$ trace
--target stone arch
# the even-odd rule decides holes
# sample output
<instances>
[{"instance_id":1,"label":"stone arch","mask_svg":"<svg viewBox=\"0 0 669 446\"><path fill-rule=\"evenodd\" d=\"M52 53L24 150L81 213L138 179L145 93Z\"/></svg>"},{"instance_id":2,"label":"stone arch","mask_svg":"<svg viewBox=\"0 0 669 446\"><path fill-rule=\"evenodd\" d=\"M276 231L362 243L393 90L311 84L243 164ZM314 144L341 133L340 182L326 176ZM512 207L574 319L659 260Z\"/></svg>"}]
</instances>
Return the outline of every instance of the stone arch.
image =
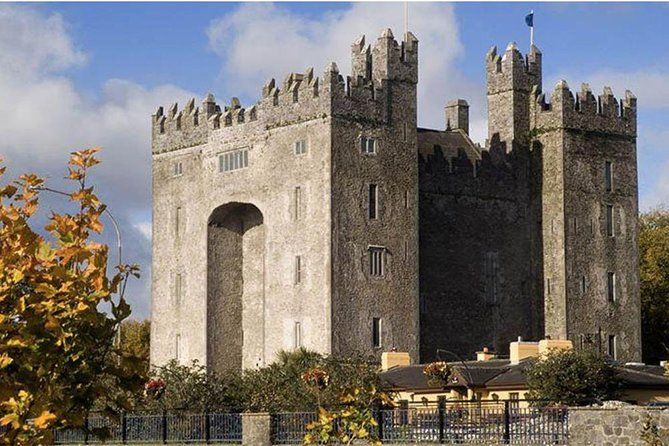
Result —
<instances>
[{"instance_id":1,"label":"stone arch","mask_svg":"<svg viewBox=\"0 0 669 446\"><path fill-rule=\"evenodd\" d=\"M255 205L247 203L230 202L213 209L208 221L207 242L207 365L210 371L221 372L227 369L239 369L261 365L263 360L264 342L265 239L264 215Z\"/></svg>"}]
</instances>

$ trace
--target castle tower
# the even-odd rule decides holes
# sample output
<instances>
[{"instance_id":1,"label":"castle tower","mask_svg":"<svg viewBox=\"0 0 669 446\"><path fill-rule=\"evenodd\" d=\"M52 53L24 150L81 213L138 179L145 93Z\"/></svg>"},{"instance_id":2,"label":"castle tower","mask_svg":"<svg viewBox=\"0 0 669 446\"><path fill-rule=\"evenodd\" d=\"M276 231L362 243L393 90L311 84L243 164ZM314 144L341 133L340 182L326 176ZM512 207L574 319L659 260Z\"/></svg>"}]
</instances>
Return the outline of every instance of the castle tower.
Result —
<instances>
[{"instance_id":1,"label":"castle tower","mask_svg":"<svg viewBox=\"0 0 669 446\"><path fill-rule=\"evenodd\" d=\"M542 54L536 46L532 45L529 54L524 58L513 41L507 47L503 55L499 57L496 47L492 47L486 56L487 91L488 109L488 134L492 144L499 142L505 146L506 151L512 151L514 144L526 144L529 130L529 111L528 107L530 94L534 86L541 90L542 78Z\"/></svg>"},{"instance_id":2,"label":"castle tower","mask_svg":"<svg viewBox=\"0 0 669 446\"><path fill-rule=\"evenodd\" d=\"M585 83L577 95L573 94L564 80L556 84L548 103L536 87L530 105L530 123L533 153L541 159L541 182L536 186L540 189L543 250L544 307L545 333L554 338L572 340L577 347L596 350L622 361L639 361L641 352L640 326L639 275L637 241L638 200L636 154L636 98L628 91L619 103L607 86L597 100Z\"/></svg>"}]
</instances>

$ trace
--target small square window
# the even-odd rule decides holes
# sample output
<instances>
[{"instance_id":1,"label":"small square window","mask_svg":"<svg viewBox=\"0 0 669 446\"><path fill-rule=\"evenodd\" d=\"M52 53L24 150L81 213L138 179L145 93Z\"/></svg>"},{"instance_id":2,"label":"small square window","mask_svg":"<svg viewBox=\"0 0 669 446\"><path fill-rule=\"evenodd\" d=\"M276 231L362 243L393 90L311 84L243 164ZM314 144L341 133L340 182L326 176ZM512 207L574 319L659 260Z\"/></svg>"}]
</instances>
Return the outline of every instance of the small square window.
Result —
<instances>
[{"instance_id":1,"label":"small square window","mask_svg":"<svg viewBox=\"0 0 669 446\"><path fill-rule=\"evenodd\" d=\"M182 161L178 161L174 163L173 168L173 176L179 176L183 174L183 165Z\"/></svg>"},{"instance_id":2,"label":"small square window","mask_svg":"<svg viewBox=\"0 0 669 446\"><path fill-rule=\"evenodd\" d=\"M381 247L370 247L368 252L369 260L369 272L370 276L374 276L379 277L384 275L385 269L384 261L385 253L385 248Z\"/></svg>"},{"instance_id":3,"label":"small square window","mask_svg":"<svg viewBox=\"0 0 669 446\"><path fill-rule=\"evenodd\" d=\"M299 140L294 143L294 151L295 155L299 155L306 154L307 152L307 141L305 140Z\"/></svg>"},{"instance_id":4,"label":"small square window","mask_svg":"<svg viewBox=\"0 0 669 446\"><path fill-rule=\"evenodd\" d=\"M364 136L360 138L361 150L362 153L368 155L376 154L377 150L377 141L375 138L365 137Z\"/></svg>"}]
</instances>

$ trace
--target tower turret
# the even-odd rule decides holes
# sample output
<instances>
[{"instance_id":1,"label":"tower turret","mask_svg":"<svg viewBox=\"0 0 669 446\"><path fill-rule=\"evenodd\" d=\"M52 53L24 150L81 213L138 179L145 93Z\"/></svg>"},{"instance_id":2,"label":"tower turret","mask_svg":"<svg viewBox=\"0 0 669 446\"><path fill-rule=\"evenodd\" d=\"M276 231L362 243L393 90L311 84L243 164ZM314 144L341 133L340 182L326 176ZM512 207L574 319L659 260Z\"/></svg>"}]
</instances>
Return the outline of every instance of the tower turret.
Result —
<instances>
[{"instance_id":1,"label":"tower turret","mask_svg":"<svg viewBox=\"0 0 669 446\"><path fill-rule=\"evenodd\" d=\"M541 51L533 44L529 53L525 59L514 42L510 42L502 56L498 55L496 46L491 48L486 57L488 112L488 132L490 140L499 138L509 151L516 144L526 144L527 135L529 131L529 98L533 88L541 89L542 77L541 71L542 59Z\"/></svg>"}]
</instances>

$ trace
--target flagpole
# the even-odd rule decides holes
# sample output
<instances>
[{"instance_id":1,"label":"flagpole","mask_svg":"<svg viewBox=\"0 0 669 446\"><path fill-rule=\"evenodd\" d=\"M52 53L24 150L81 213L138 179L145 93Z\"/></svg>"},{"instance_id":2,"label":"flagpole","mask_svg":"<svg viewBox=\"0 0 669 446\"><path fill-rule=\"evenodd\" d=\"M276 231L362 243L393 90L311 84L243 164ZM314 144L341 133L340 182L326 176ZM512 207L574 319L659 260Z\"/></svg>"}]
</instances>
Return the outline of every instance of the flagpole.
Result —
<instances>
[{"instance_id":1,"label":"flagpole","mask_svg":"<svg viewBox=\"0 0 669 446\"><path fill-rule=\"evenodd\" d=\"M408 27L408 13L409 15L408 8L408 1L405 1L404 4L404 27L405 35L407 34L409 30Z\"/></svg>"},{"instance_id":2,"label":"flagpole","mask_svg":"<svg viewBox=\"0 0 669 446\"><path fill-rule=\"evenodd\" d=\"M532 25L530 28L530 46L531 48L534 44L534 29L533 20L532 21ZM533 10L531 10L532 18L533 19L533 14L534 14Z\"/></svg>"}]
</instances>

